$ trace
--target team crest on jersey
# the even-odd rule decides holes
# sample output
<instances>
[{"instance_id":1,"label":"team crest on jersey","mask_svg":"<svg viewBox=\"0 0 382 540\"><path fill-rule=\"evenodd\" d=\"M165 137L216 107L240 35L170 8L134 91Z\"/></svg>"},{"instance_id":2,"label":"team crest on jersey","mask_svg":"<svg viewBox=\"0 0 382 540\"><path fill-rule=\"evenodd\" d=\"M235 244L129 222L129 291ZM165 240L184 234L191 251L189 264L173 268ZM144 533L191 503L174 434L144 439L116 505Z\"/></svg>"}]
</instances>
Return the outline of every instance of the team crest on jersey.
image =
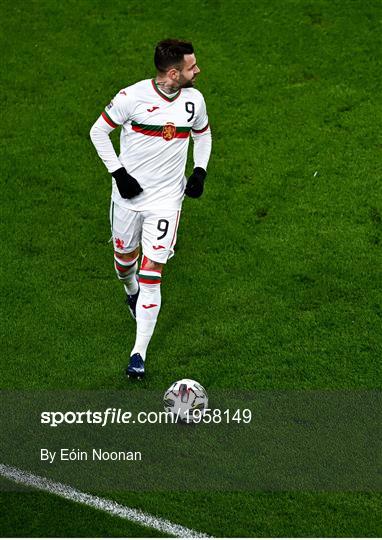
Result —
<instances>
[{"instance_id":1,"label":"team crest on jersey","mask_svg":"<svg viewBox=\"0 0 382 540\"><path fill-rule=\"evenodd\" d=\"M162 137L166 140L171 140L175 137L176 133L176 127L173 123L169 122L167 122L163 127L162 133Z\"/></svg>"}]
</instances>

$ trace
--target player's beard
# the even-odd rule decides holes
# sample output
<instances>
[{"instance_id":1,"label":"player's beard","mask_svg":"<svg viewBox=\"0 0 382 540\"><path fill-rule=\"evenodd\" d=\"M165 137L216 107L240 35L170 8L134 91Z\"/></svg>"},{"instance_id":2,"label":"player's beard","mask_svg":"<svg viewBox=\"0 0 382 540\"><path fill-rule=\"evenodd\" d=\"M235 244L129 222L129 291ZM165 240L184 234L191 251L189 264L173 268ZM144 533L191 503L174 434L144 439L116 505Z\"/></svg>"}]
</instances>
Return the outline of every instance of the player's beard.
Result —
<instances>
[{"instance_id":1,"label":"player's beard","mask_svg":"<svg viewBox=\"0 0 382 540\"><path fill-rule=\"evenodd\" d=\"M189 88L194 86L194 81L192 80L190 80L181 85L181 88Z\"/></svg>"},{"instance_id":2,"label":"player's beard","mask_svg":"<svg viewBox=\"0 0 382 540\"><path fill-rule=\"evenodd\" d=\"M179 80L179 88L190 88L194 86L194 84L196 77L190 80L188 80L181 76Z\"/></svg>"}]
</instances>

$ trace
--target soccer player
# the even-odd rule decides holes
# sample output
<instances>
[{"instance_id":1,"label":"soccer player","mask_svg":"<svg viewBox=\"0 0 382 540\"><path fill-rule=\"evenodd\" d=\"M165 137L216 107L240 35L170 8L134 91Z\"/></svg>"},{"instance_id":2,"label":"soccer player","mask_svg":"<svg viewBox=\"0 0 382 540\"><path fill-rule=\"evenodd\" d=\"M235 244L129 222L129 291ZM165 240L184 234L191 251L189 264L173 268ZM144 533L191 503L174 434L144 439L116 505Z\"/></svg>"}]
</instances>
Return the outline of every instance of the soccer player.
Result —
<instances>
[{"instance_id":1,"label":"soccer player","mask_svg":"<svg viewBox=\"0 0 382 540\"><path fill-rule=\"evenodd\" d=\"M112 176L112 190L110 216L114 250L114 264L117 277L123 284L129 309L136 322L136 339L125 374L130 377L143 378L145 371L146 352L155 327L161 304L161 282L163 266L173 256L182 204L185 195L194 198L200 197L203 192L207 166L211 151L211 136L205 102L201 93L193 87L199 72L192 43L171 39L159 42L155 49L154 61L157 72L156 78L144 80L123 88L105 109L90 130L90 136L99 156ZM190 134L193 140L193 172L187 181L184 175ZM120 156L116 154L108 134L121 125L120 144ZM137 275L140 246L143 254L138 275Z\"/></svg>"}]
</instances>

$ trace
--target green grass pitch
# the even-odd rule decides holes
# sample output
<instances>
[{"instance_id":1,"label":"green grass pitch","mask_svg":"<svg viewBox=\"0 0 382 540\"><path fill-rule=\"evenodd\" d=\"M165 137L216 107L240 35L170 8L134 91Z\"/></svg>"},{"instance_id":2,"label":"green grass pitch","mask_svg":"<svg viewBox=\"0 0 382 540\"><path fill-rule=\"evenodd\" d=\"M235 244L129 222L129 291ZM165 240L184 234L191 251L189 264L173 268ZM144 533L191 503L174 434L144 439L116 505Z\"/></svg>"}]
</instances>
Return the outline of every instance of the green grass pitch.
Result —
<instances>
[{"instance_id":1,"label":"green grass pitch","mask_svg":"<svg viewBox=\"0 0 382 540\"><path fill-rule=\"evenodd\" d=\"M3 0L0 4L2 65L2 157L1 161L2 313L1 388L6 389L125 389L126 381L120 376L132 344L134 328L123 305L121 289L113 270L108 217L111 180L89 141L89 128L119 88L154 75L152 56L156 41L171 36L193 40L201 73L197 84L207 102L214 143L205 194L200 201L185 200L176 256L164 271L163 306L148 356L148 388L164 388L166 382L187 376L215 389L381 389L382 147L381 38L382 4L376 0L204 0L184 1L92 0ZM119 501L214 536L382 536L382 498L381 493L212 493L202 487L198 493L163 493L115 494ZM160 534L40 492L14 493L2 482L0 524L1 536L143 536Z\"/></svg>"}]
</instances>

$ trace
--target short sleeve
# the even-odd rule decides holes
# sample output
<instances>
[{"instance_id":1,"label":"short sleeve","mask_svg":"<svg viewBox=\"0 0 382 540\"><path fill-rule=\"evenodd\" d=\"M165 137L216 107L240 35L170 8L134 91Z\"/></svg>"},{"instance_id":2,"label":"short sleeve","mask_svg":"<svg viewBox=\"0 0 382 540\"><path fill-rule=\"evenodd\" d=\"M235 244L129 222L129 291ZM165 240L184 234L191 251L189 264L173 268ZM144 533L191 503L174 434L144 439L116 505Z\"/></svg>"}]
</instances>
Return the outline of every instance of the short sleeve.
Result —
<instances>
[{"instance_id":1,"label":"short sleeve","mask_svg":"<svg viewBox=\"0 0 382 540\"><path fill-rule=\"evenodd\" d=\"M112 127L115 128L126 123L130 119L132 112L132 106L133 102L132 95L132 91L128 89L124 90L125 89L121 90L105 108L106 109L102 112L102 116L107 123Z\"/></svg>"},{"instance_id":2,"label":"short sleeve","mask_svg":"<svg viewBox=\"0 0 382 540\"><path fill-rule=\"evenodd\" d=\"M196 114L194 123L192 127L192 131L195 133L201 133L207 130L209 126L208 116L207 114L206 105L203 97L202 97Z\"/></svg>"}]
</instances>

